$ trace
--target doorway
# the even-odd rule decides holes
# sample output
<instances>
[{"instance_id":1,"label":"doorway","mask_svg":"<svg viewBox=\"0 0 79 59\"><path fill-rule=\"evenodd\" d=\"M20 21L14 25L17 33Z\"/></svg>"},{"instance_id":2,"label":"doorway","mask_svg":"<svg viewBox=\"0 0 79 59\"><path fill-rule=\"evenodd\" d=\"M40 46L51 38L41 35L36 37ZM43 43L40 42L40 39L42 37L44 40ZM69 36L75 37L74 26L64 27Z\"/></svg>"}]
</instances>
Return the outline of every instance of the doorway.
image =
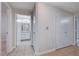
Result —
<instances>
[{"instance_id":1,"label":"doorway","mask_svg":"<svg viewBox=\"0 0 79 59\"><path fill-rule=\"evenodd\" d=\"M32 33L31 26L32 28L31 23L32 23L31 20L31 16L28 15L16 14L16 27L15 25L16 29L16 47L12 52L7 55L12 56L33 56L34 55L34 51L32 45L32 37L31 39L32 35L31 31Z\"/></svg>"},{"instance_id":2,"label":"doorway","mask_svg":"<svg viewBox=\"0 0 79 59\"><path fill-rule=\"evenodd\" d=\"M31 46L32 45L31 32L31 16L18 14L15 16L17 17L16 20L16 42L17 42L16 46L18 47L22 47Z\"/></svg>"}]
</instances>

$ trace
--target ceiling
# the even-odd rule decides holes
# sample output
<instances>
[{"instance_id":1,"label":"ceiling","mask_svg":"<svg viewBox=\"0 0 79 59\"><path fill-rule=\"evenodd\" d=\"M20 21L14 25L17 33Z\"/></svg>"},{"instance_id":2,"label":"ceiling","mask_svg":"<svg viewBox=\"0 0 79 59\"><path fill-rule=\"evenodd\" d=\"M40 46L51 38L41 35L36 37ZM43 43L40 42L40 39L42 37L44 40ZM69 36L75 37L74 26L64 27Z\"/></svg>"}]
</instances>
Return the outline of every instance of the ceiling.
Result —
<instances>
[{"instance_id":1,"label":"ceiling","mask_svg":"<svg viewBox=\"0 0 79 59\"><path fill-rule=\"evenodd\" d=\"M43 2L50 5L64 10L72 13L76 13L79 12L79 2ZM34 7L34 4L36 3L32 2L10 2L10 3L14 8L23 9L30 11L32 11Z\"/></svg>"},{"instance_id":2,"label":"ceiling","mask_svg":"<svg viewBox=\"0 0 79 59\"><path fill-rule=\"evenodd\" d=\"M19 9L27 10L28 11L32 11L34 8L34 2L10 2L9 4L13 7Z\"/></svg>"},{"instance_id":3,"label":"ceiling","mask_svg":"<svg viewBox=\"0 0 79 59\"><path fill-rule=\"evenodd\" d=\"M76 13L79 12L79 8L77 7L79 7L79 3L77 2L47 2L47 4L48 4L55 7L59 8L72 13Z\"/></svg>"}]
</instances>

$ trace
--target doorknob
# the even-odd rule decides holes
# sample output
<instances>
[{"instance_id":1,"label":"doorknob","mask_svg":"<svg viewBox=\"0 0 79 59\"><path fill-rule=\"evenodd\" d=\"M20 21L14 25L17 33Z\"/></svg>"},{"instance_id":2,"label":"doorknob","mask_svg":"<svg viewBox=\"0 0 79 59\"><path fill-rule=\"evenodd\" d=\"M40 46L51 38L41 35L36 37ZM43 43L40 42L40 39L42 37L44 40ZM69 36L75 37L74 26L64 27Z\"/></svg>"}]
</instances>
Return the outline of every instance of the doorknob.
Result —
<instances>
[{"instance_id":1,"label":"doorknob","mask_svg":"<svg viewBox=\"0 0 79 59\"><path fill-rule=\"evenodd\" d=\"M8 32L5 33L8 34Z\"/></svg>"},{"instance_id":2,"label":"doorknob","mask_svg":"<svg viewBox=\"0 0 79 59\"><path fill-rule=\"evenodd\" d=\"M66 33L68 32L63 32Z\"/></svg>"},{"instance_id":3,"label":"doorknob","mask_svg":"<svg viewBox=\"0 0 79 59\"><path fill-rule=\"evenodd\" d=\"M48 26L46 28L48 31Z\"/></svg>"}]
</instances>

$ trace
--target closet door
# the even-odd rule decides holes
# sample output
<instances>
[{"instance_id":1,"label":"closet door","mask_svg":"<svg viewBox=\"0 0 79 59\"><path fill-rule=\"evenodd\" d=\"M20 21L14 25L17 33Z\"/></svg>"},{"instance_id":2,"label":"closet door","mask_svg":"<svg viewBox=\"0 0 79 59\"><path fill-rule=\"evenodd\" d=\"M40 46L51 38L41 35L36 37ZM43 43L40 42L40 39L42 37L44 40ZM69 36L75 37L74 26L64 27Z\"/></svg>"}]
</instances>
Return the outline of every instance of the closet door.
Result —
<instances>
[{"instance_id":1,"label":"closet door","mask_svg":"<svg viewBox=\"0 0 79 59\"><path fill-rule=\"evenodd\" d=\"M60 16L56 18L56 49L65 47L71 45L73 41L73 37L72 39L73 35L73 18L69 16Z\"/></svg>"}]
</instances>

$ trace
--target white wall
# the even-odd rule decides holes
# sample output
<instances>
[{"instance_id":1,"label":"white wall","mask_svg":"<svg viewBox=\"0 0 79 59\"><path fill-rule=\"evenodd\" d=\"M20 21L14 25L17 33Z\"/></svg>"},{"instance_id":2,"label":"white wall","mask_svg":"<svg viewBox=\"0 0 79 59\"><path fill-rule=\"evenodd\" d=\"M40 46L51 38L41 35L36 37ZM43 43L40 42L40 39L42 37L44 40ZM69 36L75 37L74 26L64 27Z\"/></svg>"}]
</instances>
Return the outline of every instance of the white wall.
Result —
<instances>
[{"instance_id":1,"label":"white wall","mask_svg":"<svg viewBox=\"0 0 79 59\"><path fill-rule=\"evenodd\" d=\"M0 3L0 56L1 54L1 1Z\"/></svg>"},{"instance_id":2,"label":"white wall","mask_svg":"<svg viewBox=\"0 0 79 59\"><path fill-rule=\"evenodd\" d=\"M35 47L36 45L35 52L37 54L38 54L46 52L55 50L55 20L57 16L72 16L72 14L70 13L65 12L65 11L54 8L53 7L48 5L44 3L37 3L36 6L36 43ZM48 30L47 28L48 26ZM72 33L72 35L73 35L73 34ZM72 39L72 41L73 41L73 40Z\"/></svg>"},{"instance_id":3,"label":"white wall","mask_svg":"<svg viewBox=\"0 0 79 59\"><path fill-rule=\"evenodd\" d=\"M7 38L8 26L8 22L7 11L7 7L3 2L1 6L2 7L1 10L1 53L2 51L1 55L5 55L6 53L7 47L6 49L7 43L6 45Z\"/></svg>"},{"instance_id":4,"label":"white wall","mask_svg":"<svg viewBox=\"0 0 79 59\"><path fill-rule=\"evenodd\" d=\"M7 54L5 52L9 53L10 52L13 50L14 46L14 40L13 36L14 38L13 33L13 25L14 23L13 22L14 18L13 17L14 13L12 8L6 3L2 3L2 12L1 10L2 14L2 18L1 25L2 23L1 29L2 35L1 33L2 37L2 41L1 39L2 45L2 51L3 55Z\"/></svg>"},{"instance_id":5,"label":"white wall","mask_svg":"<svg viewBox=\"0 0 79 59\"><path fill-rule=\"evenodd\" d=\"M15 19L16 21L15 11L13 7L12 10L12 40L13 38L12 44L13 48L16 48L16 33L15 30L16 32L15 24L16 26Z\"/></svg>"},{"instance_id":6,"label":"white wall","mask_svg":"<svg viewBox=\"0 0 79 59\"><path fill-rule=\"evenodd\" d=\"M7 49L8 47L7 52L11 52L13 48L13 39L14 41L13 36L13 30L12 32L13 28L12 19L13 21L12 16L13 18L12 14L12 10L10 6L8 10L9 15L8 13L9 21L8 28L9 26L8 31L8 35L7 46L8 46Z\"/></svg>"}]
</instances>

